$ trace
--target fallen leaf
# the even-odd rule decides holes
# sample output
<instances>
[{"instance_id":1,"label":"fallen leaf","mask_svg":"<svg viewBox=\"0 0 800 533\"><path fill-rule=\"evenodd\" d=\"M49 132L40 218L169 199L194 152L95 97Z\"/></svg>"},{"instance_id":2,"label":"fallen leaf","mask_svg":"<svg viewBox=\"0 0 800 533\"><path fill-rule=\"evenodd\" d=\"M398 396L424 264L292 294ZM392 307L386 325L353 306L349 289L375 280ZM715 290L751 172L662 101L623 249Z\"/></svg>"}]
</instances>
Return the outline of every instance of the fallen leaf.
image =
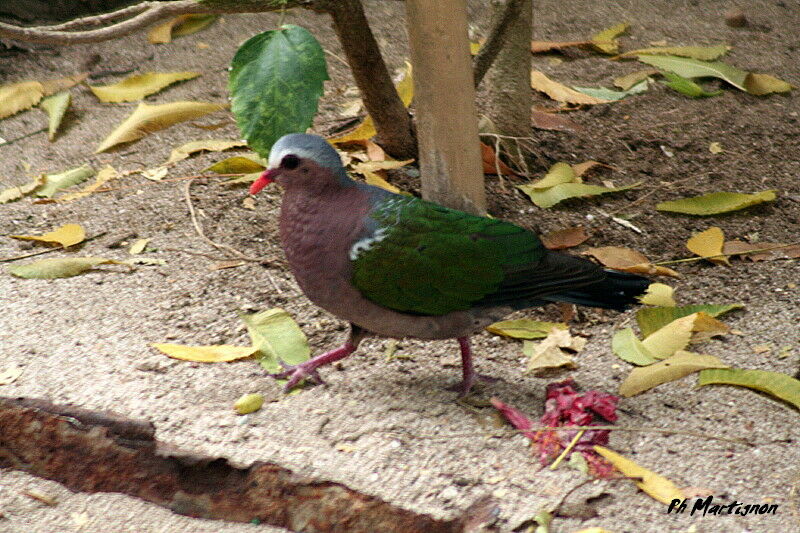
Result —
<instances>
[{"instance_id":1,"label":"fallen leaf","mask_svg":"<svg viewBox=\"0 0 800 533\"><path fill-rule=\"evenodd\" d=\"M656 208L661 211L665 211L704 216L730 212L766 202L776 200L776 190L767 190L756 193L750 194L728 192L716 192L699 196L658 203Z\"/></svg>"},{"instance_id":2,"label":"fallen leaf","mask_svg":"<svg viewBox=\"0 0 800 533\"><path fill-rule=\"evenodd\" d=\"M385 161L387 158L385 151L380 146L375 143L371 141L367 140L365 143L365 149L368 157L370 161Z\"/></svg>"},{"instance_id":3,"label":"fallen leaf","mask_svg":"<svg viewBox=\"0 0 800 533\"><path fill-rule=\"evenodd\" d=\"M723 152L724 150L720 142L711 142L709 145L709 152L713 154L718 154Z\"/></svg>"},{"instance_id":4,"label":"fallen leaf","mask_svg":"<svg viewBox=\"0 0 800 533\"><path fill-rule=\"evenodd\" d=\"M0 86L0 119L13 115L23 110L30 108L38 103L42 98L44 94L44 88L40 82L34 81L27 81Z\"/></svg>"},{"instance_id":5,"label":"fallen leaf","mask_svg":"<svg viewBox=\"0 0 800 533\"><path fill-rule=\"evenodd\" d=\"M628 96L642 93L648 90L649 86L647 80L642 80L628 89L622 91L618 91L601 87L598 88L582 87L573 86L573 89L579 92L593 97L611 102L620 100Z\"/></svg>"},{"instance_id":6,"label":"fallen leaf","mask_svg":"<svg viewBox=\"0 0 800 533\"><path fill-rule=\"evenodd\" d=\"M221 174L237 174L241 173L248 174L264 171L268 163L256 154L243 154L230 157L213 164L205 170L215 172Z\"/></svg>"},{"instance_id":7,"label":"fallen leaf","mask_svg":"<svg viewBox=\"0 0 800 533\"><path fill-rule=\"evenodd\" d=\"M523 342L523 354L528 358L526 368L526 372L536 373L541 370L552 368L565 367L573 368L575 364L571 355L564 351L555 344L546 340L537 343L527 340Z\"/></svg>"},{"instance_id":8,"label":"fallen leaf","mask_svg":"<svg viewBox=\"0 0 800 533\"><path fill-rule=\"evenodd\" d=\"M88 76L88 72L84 72L78 74L61 78L46 80L41 82L43 89L43 96L48 96L63 91L72 87L85 80Z\"/></svg>"},{"instance_id":9,"label":"fallen leaf","mask_svg":"<svg viewBox=\"0 0 800 533\"><path fill-rule=\"evenodd\" d=\"M743 84L746 91L751 94L756 95L764 95L774 93L781 93L791 91L792 85L784 81L769 75L749 73L745 79Z\"/></svg>"},{"instance_id":10,"label":"fallen leaf","mask_svg":"<svg viewBox=\"0 0 800 533\"><path fill-rule=\"evenodd\" d=\"M22 374L23 368L19 366L13 366L8 368L0 373L0 386L7 385L12 383L18 379Z\"/></svg>"},{"instance_id":11,"label":"fallen leaf","mask_svg":"<svg viewBox=\"0 0 800 533\"><path fill-rule=\"evenodd\" d=\"M255 346L243 347L245 346L221 345L191 346L166 343L152 343L149 345L172 358L189 361L206 363L227 362L250 357L257 353L257 349Z\"/></svg>"},{"instance_id":12,"label":"fallen leaf","mask_svg":"<svg viewBox=\"0 0 800 533\"><path fill-rule=\"evenodd\" d=\"M7 269L12 275L23 278L32 279L50 279L71 277L82 273L99 265L106 264L127 264L123 262L101 257L81 257L77 258L50 258L23 264L9 266Z\"/></svg>"},{"instance_id":13,"label":"fallen leaf","mask_svg":"<svg viewBox=\"0 0 800 533\"><path fill-rule=\"evenodd\" d=\"M595 34L591 37L592 44L595 49L603 53L612 55L618 53L619 49L619 44L616 38L627 30L631 26L627 23L621 23L601 31Z\"/></svg>"},{"instance_id":14,"label":"fallen leaf","mask_svg":"<svg viewBox=\"0 0 800 533\"><path fill-rule=\"evenodd\" d=\"M28 240L60 245L65 248L82 242L85 238L85 232L83 227L78 224L66 224L54 230L38 236L32 235L10 235L10 237L22 240Z\"/></svg>"},{"instance_id":15,"label":"fallen leaf","mask_svg":"<svg viewBox=\"0 0 800 533\"><path fill-rule=\"evenodd\" d=\"M31 182L20 186L16 186L8 188L0 192L0 204L1 204L17 200L29 194L43 185L46 177L43 173L33 178Z\"/></svg>"},{"instance_id":16,"label":"fallen leaf","mask_svg":"<svg viewBox=\"0 0 800 533\"><path fill-rule=\"evenodd\" d=\"M492 333L518 339L534 339L545 338L554 328L566 330L568 326L564 323L546 322L542 322L529 319L515 319L496 322L486 327L486 330Z\"/></svg>"},{"instance_id":17,"label":"fallen leaf","mask_svg":"<svg viewBox=\"0 0 800 533\"><path fill-rule=\"evenodd\" d=\"M494 175L498 174L498 171L504 175L516 176L516 173L501 160L497 156L493 147L492 147L482 142L480 143L483 169L484 174Z\"/></svg>"},{"instance_id":18,"label":"fallen leaf","mask_svg":"<svg viewBox=\"0 0 800 533\"><path fill-rule=\"evenodd\" d=\"M129 255L137 255L143 252L148 244L151 240L150 238L142 238L137 240L130 246L129 251Z\"/></svg>"},{"instance_id":19,"label":"fallen leaf","mask_svg":"<svg viewBox=\"0 0 800 533\"><path fill-rule=\"evenodd\" d=\"M628 51L616 57L621 58L625 58L641 54L648 55L668 55L692 58L697 60L708 61L715 60L728 52L732 47L725 45L716 45L712 46L686 46L664 47L653 47Z\"/></svg>"},{"instance_id":20,"label":"fallen leaf","mask_svg":"<svg viewBox=\"0 0 800 533\"><path fill-rule=\"evenodd\" d=\"M554 50L560 50L567 48L582 46L591 45L592 41L531 41L531 52L535 54L547 52Z\"/></svg>"},{"instance_id":21,"label":"fallen leaf","mask_svg":"<svg viewBox=\"0 0 800 533\"><path fill-rule=\"evenodd\" d=\"M22 493L31 498L41 502L49 506L55 506L59 503L55 496L35 489L31 489Z\"/></svg>"},{"instance_id":22,"label":"fallen leaf","mask_svg":"<svg viewBox=\"0 0 800 533\"><path fill-rule=\"evenodd\" d=\"M305 336L297 324L287 312L279 308L274 308L253 314L240 314L240 317L245 323L253 345L259 352L257 357L261 366L270 372L274 373L282 370L281 361L287 364L298 364L310 358L310 349Z\"/></svg>"},{"instance_id":23,"label":"fallen leaf","mask_svg":"<svg viewBox=\"0 0 800 533\"><path fill-rule=\"evenodd\" d=\"M576 122L560 115L556 113L548 112L532 109L531 116L532 126L539 129L561 131L576 133L584 130L584 128Z\"/></svg>"},{"instance_id":24,"label":"fallen leaf","mask_svg":"<svg viewBox=\"0 0 800 533\"><path fill-rule=\"evenodd\" d=\"M658 361L648 350L636 336L632 328L628 327L615 333L612 339L612 351L620 358L630 363L640 366L645 366L650 365Z\"/></svg>"},{"instance_id":25,"label":"fallen leaf","mask_svg":"<svg viewBox=\"0 0 800 533\"><path fill-rule=\"evenodd\" d=\"M643 69L618 77L613 80L613 84L623 90L627 90L650 77L660 72L659 70L650 68L651 69Z\"/></svg>"},{"instance_id":26,"label":"fallen leaf","mask_svg":"<svg viewBox=\"0 0 800 533\"><path fill-rule=\"evenodd\" d=\"M211 151L215 152L224 151L233 148L247 147L247 143L240 140L211 139L192 141L184 144L172 150L166 164L171 164L184 159L195 153L202 151Z\"/></svg>"},{"instance_id":27,"label":"fallen leaf","mask_svg":"<svg viewBox=\"0 0 800 533\"><path fill-rule=\"evenodd\" d=\"M201 30L210 24L216 19L217 15L211 14L188 14L186 15L180 15L151 29L148 33L148 41L152 44L163 44L171 42L171 38L191 34Z\"/></svg>"},{"instance_id":28,"label":"fallen leaf","mask_svg":"<svg viewBox=\"0 0 800 533\"><path fill-rule=\"evenodd\" d=\"M721 228L715 226L693 236L688 240L686 245L689 250L695 254L717 264L723 263L730 265L727 257L723 256L723 251L724 235Z\"/></svg>"},{"instance_id":29,"label":"fallen leaf","mask_svg":"<svg viewBox=\"0 0 800 533\"><path fill-rule=\"evenodd\" d=\"M658 359L665 359L671 356L678 351L687 347L691 339L692 333L697 314L693 314L673 321L644 338L642 344L652 356Z\"/></svg>"},{"instance_id":30,"label":"fallen leaf","mask_svg":"<svg viewBox=\"0 0 800 533\"><path fill-rule=\"evenodd\" d=\"M701 312L711 317L716 317L734 310L744 308L743 304L705 304L701 305L693 305L678 307L665 307L643 308L638 310L636 315L637 323L644 337L646 337L673 321L680 318Z\"/></svg>"},{"instance_id":31,"label":"fallen leaf","mask_svg":"<svg viewBox=\"0 0 800 533\"><path fill-rule=\"evenodd\" d=\"M148 169L142 170L138 173L143 177L149 180L154 181L159 181L166 177L169 171L168 167L164 165Z\"/></svg>"},{"instance_id":32,"label":"fallen leaf","mask_svg":"<svg viewBox=\"0 0 800 533\"><path fill-rule=\"evenodd\" d=\"M686 96L693 98L700 98L717 96L723 93L721 90L713 91L706 91L702 86L691 80L674 73L666 71L662 73L667 80L666 86Z\"/></svg>"},{"instance_id":33,"label":"fallen leaf","mask_svg":"<svg viewBox=\"0 0 800 533\"><path fill-rule=\"evenodd\" d=\"M594 160L590 160L582 163L576 164L571 165L575 174L578 178L583 176L591 170L598 166L608 168L614 168L609 165Z\"/></svg>"},{"instance_id":34,"label":"fallen leaf","mask_svg":"<svg viewBox=\"0 0 800 533\"><path fill-rule=\"evenodd\" d=\"M249 394L246 394L237 399L234 404L234 408L237 414L243 415L258 411L262 407L265 400L264 396L259 393L253 393Z\"/></svg>"},{"instance_id":35,"label":"fallen leaf","mask_svg":"<svg viewBox=\"0 0 800 533\"><path fill-rule=\"evenodd\" d=\"M735 369L710 369L701 372L698 382L699 386L714 384L727 384L747 387L767 393L800 408L800 381L785 374L776 372L757 370Z\"/></svg>"},{"instance_id":36,"label":"fallen leaf","mask_svg":"<svg viewBox=\"0 0 800 533\"><path fill-rule=\"evenodd\" d=\"M721 79L741 90L746 90L744 84L747 72L722 62L716 61L711 62L676 56L663 56L639 54L637 60L674 73L685 78L712 77Z\"/></svg>"},{"instance_id":37,"label":"fallen leaf","mask_svg":"<svg viewBox=\"0 0 800 533\"><path fill-rule=\"evenodd\" d=\"M761 345L756 345L752 347L753 352L757 354L767 353L771 351L772 349L772 345L770 344L759 344Z\"/></svg>"},{"instance_id":38,"label":"fallen leaf","mask_svg":"<svg viewBox=\"0 0 800 533\"><path fill-rule=\"evenodd\" d=\"M567 86L550 79L546 75L539 71L533 70L531 73L531 87L536 90L544 93L553 100L565 103L585 105L594 105L598 104L609 103L609 100L593 97L575 90Z\"/></svg>"},{"instance_id":39,"label":"fallen leaf","mask_svg":"<svg viewBox=\"0 0 800 533\"><path fill-rule=\"evenodd\" d=\"M722 322L703 312L698 312L694 323L692 329L693 334L691 340L692 343L704 342L715 336L723 335L730 332L731 328Z\"/></svg>"},{"instance_id":40,"label":"fallen leaf","mask_svg":"<svg viewBox=\"0 0 800 533\"><path fill-rule=\"evenodd\" d=\"M526 187L530 189L546 189L557 185L574 182L577 176L573 167L566 163L558 162L553 164L543 178L534 182L527 184Z\"/></svg>"},{"instance_id":41,"label":"fallen leaf","mask_svg":"<svg viewBox=\"0 0 800 533\"><path fill-rule=\"evenodd\" d=\"M619 394L625 397L633 396L664 383L674 381L692 373L711 368L728 368L719 358L709 355L705 355L684 351L678 351L668 358L648 366L633 369L620 386Z\"/></svg>"},{"instance_id":42,"label":"fallen leaf","mask_svg":"<svg viewBox=\"0 0 800 533\"><path fill-rule=\"evenodd\" d=\"M400 168L409 164L414 161L413 159L401 161L390 160L382 161L369 161L357 163L351 167L353 172L364 176L367 183L371 185L377 186L395 193L403 194L403 191L386 181L384 177L377 172L385 170Z\"/></svg>"},{"instance_id":43,"label":"fallen leaf","mask_svg":"<svg viewBox=\"0 0 800 533\"><path fill-rule=\"evenodd\" d=\"M164 104L152 105L140 103L134 112L113 131L96 149L96 153L102 152L120 143L137 140L148 134L168 127L183 121L190 120L217 111L225 109L225 105L221 104L201 102L182 101Z\"/></svg>"},{"instance_id":44,"label":"fallen leaf","mask_svg":"<svg viewBox=\"0 0 800 533\"><path fill-rule=\"evenodd\" d=\"M673 297L674 289L670 286L660 283L651 283L644 295L639 297L640 302L646 305L669 307L675 307L676 303Z\"/></svg>"},{"instance_id":45,"label":"fallen leaf","mask_svg":"<svg viewBox=\"0 0 800 533\"><path fill-rule=\"evenodd\" d=\"M594 445L594 450L611 463L621 472L627 477L634 478L637 486L648 495L665 505L671 503L673 499L684 500L684 495L680 489L672 482L668 479L639 465L633 461L613 451L602 446Z\"/></svg>"},{"instance_id":46,"label":"fallen leaf","mask_svg":"<svg viewBox=\"0 0 800 533\"><path fill-rule=\"evenodd\" d=\"M246 196L242 201L242 207L249 210L254 210L256 209L256 205L255 198L251 196Z\"/></svg>"},{"instance_id":47,"label":"fallen leaf","mask_svg":"<svg viewBox=\"0 0 800 533\"><path fill-rule=\"evenodd\" d=\"M548 208L568 199L593 196L624 191L637 187L642 183L638 182L627 186L617 187L608 187L578 183L565 183L544 189L535 189L527 185L522 185L516 186L521 190L526 193L537 207Z\"/></svg>"},{"instance_id":48,"label":"fallen leaf","mask_svg":"<svg viewBox=\"0 0 800 533\"><path fill-rule=\"evenodd\" d=\"M46 111L49 117L48 124L48 136L50 141L54 141L55 135L70 104L71 96L68 91L63 91L43 99L40 103L40 107Z\"/></svg>"},{"instance_id":49,"label":"fallen leaf","mask_svg":"<svg viewBox=\"0 0 800 533\"><path fill-rule=\"evenodd\" d=\"M200 72L185 71L181 72L148 72L130 76L117 83L103 86L88 86L100 101L109 103L138 101L149 95L156 93L174 83L191 79L200 76Z\"/></svg>"},{"instance_id":50,"label":"fallen leaf","mask_svg":"<svg viewBox=\"0 0 800 533\"><path fill-rule=\"evenodd\" d=\"M374 124L373 119L368 115L363 122L350 131L342 135L336 136L328 139L331 144L343 144L353 142L362 142L370 139L377 134ZM404 77L395 86L399 96L404 105L408 107L413 99L413 86L412 67L410 63L406 62L406 69Z\"/></svg>"},{"instance_id":51,"label":"fallen leaf","mask_svg":"<svg viewBox=\"0 0 800 533\"><path fill-rule=\"evenodd\" d=\"M553 231L541 236L541 240L545 247L551 250L558 250L565 249L577 246L589 239L584 226L576 226Z\"/></svg>"},{"instance_id":52,"label":"fallen leaf","mask_svg":"<svg viewBox=\"0 0 800 533\"><path fill-rule=\"evenodd\" d=\"M62 195L56 201L60 203L64 203L73 201L87 196L96 191L106 183L111 180L119 177L119 173L111 165L107 165L99 171L95 177L95 180L90 184L78 191Z\"/></svg>"},{"instance_id":53,"label":"fallen leaf","mask_svg":"<svg viewBox=\"0 0 800 533\"><path fill-rule=\"evenodd\" d=\"M740 256L754 262L766 260L789 259L800 258L800 245L789 245L778 243L767 243L763 242L753 243L749 243L738 240L732 240L724 242L723 249L723 253L732 256Z\"/></svg>"},{"instance_id":54,"label":"fallen leaf","mask_svg":"<svg viewBox=\"0 0 800 533\"><path fill-rule=\"evenodd\" d=\"M680 274L674 270L661 266L653 265L645 255L637 251L623 247L608 246L604 247L590 248L583 253L592 256L605 266L617 270L633 273L679 278Z\"/></svg>"},{"instance_id":55,"label":"fallen leaf","mask_svg":"<svg viewBox=\"0 0 800 533\"><path fill-rule=\"evenodd\" d=\"M37 197L51 198L56 193L61 190L82 182L94 175L94 170L87 165L82 166L59 173L45 175L43 184L34 191Z\"/></svg>"}]
</instances>

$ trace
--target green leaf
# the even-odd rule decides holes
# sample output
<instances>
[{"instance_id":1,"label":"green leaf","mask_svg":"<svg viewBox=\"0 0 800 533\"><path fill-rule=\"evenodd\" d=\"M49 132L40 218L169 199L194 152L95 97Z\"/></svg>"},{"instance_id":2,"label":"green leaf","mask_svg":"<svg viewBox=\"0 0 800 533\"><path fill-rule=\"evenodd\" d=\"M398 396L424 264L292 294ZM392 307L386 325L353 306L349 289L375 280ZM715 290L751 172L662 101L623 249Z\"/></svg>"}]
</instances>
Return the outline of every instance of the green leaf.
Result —
<instances>
[{"instance_id":1,"label":"green leaf","mask_svg":"<svg viewBox=\"0 0 800 533\"><path fill-rule=\"evenodd\" d=\"M528 195L535 204L540 207L547 208L551 207L564 200L573 198L599 195L616 192L624 191L639 186L641 181L631 185L612 188L601 186L578 183L565 183L545 189L533 189L530 184L517 186L518 188Z\"/></svg>"},{"instance_id":2,"label":"green leaf","mask_svg":"<svg viewBox=\"0 0 800 533\"><path fill-rule=\"evenodd\" d=\"M49 117L48 128L48 138L53 141L58 128L70 104L71 96L69 91L62 91L46 98L41 101L40 107L46 111Z\"/></svg>"},{"instance_id":3,"label":"green leaf","mask_svg":"<svg viewBox=\"0 0 800 533\"><path fill-rule=\"evenodd\" d=\"M598 88L576 87L572 88L584 94L598 98L613 101L620 100L628 96L641 93L647 91L649 85L645 79L637 83L627 90L623 91L618 91L602 87Z\"/></svg>"},{"instance_id":4,"label":"green leaf","mask_svg":"<svg viewBox=\"0 0 800 533\"><path fill-rule=\"evenodd\" d=\"M728 384L746 387L761 391L769 394L794 405L795 407L800 408L800 381L785 374L770 371L737 369L714 369L712 370L703 370L700 374L698 385L702 386L712 384Z\"/></svg>"},{"instance_id":5,"label":"green leaf","mask_svg":"<svg viewBox=\"0 0 800 533\"><path fill-rule=\"evenodd\" d=\"M648 366L633 369L620 386L619 391L620 395L628 397L638 394L663 383L674 381L692 373L711 368L728 368L717 356L705 355L684 351L677 351L673 356Z\"/></svg>"},{"instance_id":6,"label":"green leaf","mask_svg":"<svg viewBox=\"0 0 800 533\"><path fill-rule=\"evenodd\" d=\"M97 266L103 264L125 264L127 263L101 257L81 257L79 258L51 258L18 265L9 266L8 271L15 276L28 279L50 279L70 277L80 274Z\"/></svg>"},{"instance_id":7,"label":"green leaf","mask_svg":"<svg viewBox=\"0 0 800 533\"><path fill-rule=\"evenodd\" d=\"M662 202L656 205L657 210L703 216L712 215L734 211L762 203L776 200L776 190L766 190L757 193L749 194L729 192L717 192L695 197L685 198L677 200Z\"/></svg>"},{"instance_id":8,"label":"green leaf","mask_svg":"<svg viewBox=\"0 0 800 533\"><path fill-rule=\"evenodd\" d=\"M35 191L36 196L50 198L57 192L61 190L82 182L92 176L95 172L87 165L55 174L49 174L45 176L44 184Z\"/></svg>"},{"instance_id":9,"label":"green leaf","mask_svg":"<svg viewBox=\"0 0 800 533\"><path fill-rule=\"evenodd\" d=\"M718 61L714 62L701 61L696 59L673 56L660 56L639 54L637 60L674 73L686 78L713 77L722 79L741 90L747 90L744 85L748 72Z\"/></svg>"},{"instance_id":10,"label":"green leaf","mask_svg":"<svg viewBox=\"0 0 800 533\"><path fill-rule=\"evenodd\" d=\"M297 324L287 312L279 308L275 308L252 314L240 314L240 318L244 321L254 347L261 353L257 356L260 364L270 372L274 373L282 370L279 360L292 365L300 363L310 358L310 350L305 336Z\"/></svg>"},{"instance_id":11,"label":"green leaf","mask_svg":"<svg viewBox=\"0 0 800 533\"><path fill-rule=\"evenodd\" d=\"M516 320L508 320L496 322L486 327L486 330L492 333L509 337L521 339L535 339L547 337L550 331L555 328L560 329L567 329L566 323L542 322L529 319L518 319Z\"/></svg>"},{"instance_id":12,"label":"green leaf","mask_svg":"<svg viewBox=\"0 0 800 533\"><path fill-rule=\"evenodd\" d=\"M612 339L612 351L620 358L630 363L641 366L648 366L658 361L653 356L636 336L632 328L628 327L615 333Z\"/></svg>"},{"instance_id":13,"label":"green leaf","mask_svg":"<svg viewBox=\"0 0 800 533\"><path fill-rule=\"evenodd\" d=\"M637 55L669 55L692 58L698 60L709 61L717 59L729 51L731 47L724 45L716 45L714 46L687 46L665 47L657 47L634 50L623 53L618 57L627 57Z\"/></svg>"},{"instance_id":14,"label":"green leaf","mask_svg":"<svg viewBox=\"0 0 800 533\"><path fill-rule=\"evenodd\" d=\"M306 29L293 25L285 25L281 29L264 32L250 39L241 46L232 60L229 81L229 88L232 95L232 109L241 132L252 148L264 157L268 157L271 146L282 136L289 133L304 132L311 124L317 109L319 99L323 92L323 82L329 79L323 49L315 38Z\"/></svg>"},{"instance_id":15,"label":"green leaf","mask_svg":"<svg viewBox=\"0 0 800 533\"><path fill-rule=\"evenodd\" d=\"M736 309L741 309L745 306L741 304L705 304L703 305L693 305L677 307L663 307L643 308L638 310L636 315L637 323L644 337L648 337L653 333L677 319L699 312L704 312L712 317L716 317Z\"/></svg>"},{"instance_id":16,"label":"green leaf","mask_svg":"<svg viewBox=\"0 0 800 533\"><path fill-rule=\"evenodd\" d=\"M723 92L719 90L712 92L705 91L700 85L688 79L671 72L663 72L663 74L668 81L666 85L670 88L680 93L693 98L709 97L716 96Z\"/></svg>"}]
</instances>

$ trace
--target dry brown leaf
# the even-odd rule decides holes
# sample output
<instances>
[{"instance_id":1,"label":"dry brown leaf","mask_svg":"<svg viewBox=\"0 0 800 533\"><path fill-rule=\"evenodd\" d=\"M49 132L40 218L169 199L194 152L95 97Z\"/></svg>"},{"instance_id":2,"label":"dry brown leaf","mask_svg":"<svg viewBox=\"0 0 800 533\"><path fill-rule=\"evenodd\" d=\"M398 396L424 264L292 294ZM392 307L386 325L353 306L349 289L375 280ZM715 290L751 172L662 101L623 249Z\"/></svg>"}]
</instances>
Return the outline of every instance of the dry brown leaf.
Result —
<instances>
[{"instance_id":1,"label":"dry brown leaf","mask_svg":"<svg viewBox=\"0 0 800 533\"><path fill-rule=\"evenodd\" d=\"M749 243L739 240L733 240L724 242L723 249L723 253L732 256L740 256L754 262L768 260L800 258L800 245L789 245L778 243L767 243L763 242L755 243ZM764 250L754 253L748 253L755 250Z\"/></svg>"},{"instance_id":2,"label":"dry brown leaf","mask_svg":"<svg viewBox=\"0 0 800 533\"><path fill-rule=\"evenodd\" d=\"M569 248L577 246L588 240L589 237L583 226L579 226L560 229L541 236L542 242L546 248L553 250L557 250Z\"/></svg>"},{"instance_id":3,"label":"dry brown leaf","mask_svg":"<svg viewBox=\"0 0 800 533\"><path fill-rule=\"evenodd\" d=\"M667 276L677 278L682 277L679 273L666 267L653 265L645 255L637 251L628 248L611 246L606 247L590 248L583 254L592 256L605 266L614 269L632 273L660 276Z\"/></svg>"},{"instance_id":4,"label":"dry brown leaf","mask_svg":"<svg viewBox=\"0 0 800 533\"><path fill-rule=\"evenodd\" d=\"M611 166L594 160L590 160L585 162L577 164L571 165L576 176L581 177L583 176L592 169L599 166L611 169ZM608 187L612 187L615 185L612 184Z\"/></svg>"},{"instance_id":5,"label":"dry brown leaf","mask_svg":"<svg viewBox=\"0 0 800 533\"><path fill-rule=\"evenodd\" d=\"M481 142L481 152L484 174L496 175L498 171L498 166L500 172L504 175L516 176L516 173L501 160L498 159L494 150L491 146Z\"/></svg>"},{"instance_id":6,"label":"dry brown leaf","mask_svg":"<svg viewBox=\"0 0 800 533\"><path fill-rule=\"evenodd\" d=\"M85 80L88 76L88 72L83 72L78 74L50 80L46 80L41 82L43 89L43 96L48 96L70 88Z\"/></svg>"},{"instance_id":7,"label":"dry brown leaf","mask_svg":"<svg viewBox=\"0 0 800 533\"><path fill-rule=\"evenodd\" d=\"M533 127L546 130L564 131L572 133L576 133L584 130L583 126L572 120L553 112L549 112L533 109L531 113L531 118Z\"/></svg>"},{"instance_id":8,"label":"dry brown leaf","mask_svg":"<svg viewBox=\"0 0 800 533\"><path fill-rule=\"evenodd\" d=\"M533 70L531 73L531 87L536 90L543 92L549 97L554 100L565 103L585 105L593 105L607 103L612 101L593 97L575 90L560 83L550 79L546 75L539 71Z\"/></svg>"},{"instance_id":9,"label":"dry brown leaf","mask_svg":"<svg viewBox=\"0 0 800 533\"><path fill-rule=\"evenodd\" d=\"M148 41L152 44L163 44L171 42L173 36L180 36L196 32L213 22L215 15L201 14L185 14L176 17L151 29L148 33ZM185 31L181 31L181 26L186 26Z\"/></svg>"},{"instance_id":10,"label":"dry brown leaf","mask_svg":"<svg viewBox=\"0 0 800 533\"><path fill-rule=\"evenodd\" d=\"M695 235L688 240L686 246L691 252L717 264L730 264L727 257L722 256L723 252L724 236L723 231L718 227L714 226L700 233Z\"/></svg>"}]
</instances>

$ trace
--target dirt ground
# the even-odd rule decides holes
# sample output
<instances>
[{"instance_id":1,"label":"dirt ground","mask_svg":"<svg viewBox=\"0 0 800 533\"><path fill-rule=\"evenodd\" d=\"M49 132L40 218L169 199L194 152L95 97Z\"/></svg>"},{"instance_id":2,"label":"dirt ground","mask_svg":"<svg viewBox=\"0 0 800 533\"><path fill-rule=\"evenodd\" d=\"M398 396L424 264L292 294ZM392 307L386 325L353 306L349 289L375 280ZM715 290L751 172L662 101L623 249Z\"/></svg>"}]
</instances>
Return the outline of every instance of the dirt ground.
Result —
<instances>
[{"instance_id":1,"label":"dirt ground","mask_svg":"<svg viewBox=\"0 0 800 533\"><path fill-rule=\"evenodd\" d=\"M456 343L401 341L397 358L386 362L384 340L368 340L358 355L322 372L328 383L285 398L255 362L206 365L171 360L154 352L147 343L244 344L248 342L236 311L283 307L294 315L318 352L341 340L345 325L307 301L287 272L255 265L212 271L213 259L186 252L222 255L203 241L192 226L184 198L185 182L168 179L192 175L224 156L205 153L178 164L161 183L133 176L114 183L114 190L68 204L33 204L27 199L0 207L0 234L38 233L69 222L84 224L89 235L106 234L82 246L80 254L127 258L118 242L147 237L165 266L141 266L131 274L96 271L73 278L45 281L0 275L0 370L18 364L25 370L18 381L0 388L0 395L36 397L153 421L158 438L187 449L244 463L265 459L318 478L337 481L418 512L451 518L485 493L494 495L500 506L499 530L511 531L586 479L574 469L541 470L523 436L493 437L493 409L464 407L446 387L459 380ZM618 245L639 249L655 261L688 257L685 242L693 233L717 224L731 238L794 243L800 234L800 144L797 94L756 97L728 88L717 98L693 101L659 85L643 94L569 115L584 127L577 133L536 130L533 174L540 175L555 161L601 160L617 169L603 177L621 183L645 180L636 190L591 201L572 201L548 210L535 209L523 195L488 178L490 213L543 232L576 224L588 226L591 246ZM593 482L574 491L566 500L594 517L557 516L550 531L570 532L597 525L613 532L800 532L797 493L800 478L797 410L747 389L715 386L697 388L692 376L620 402L620 427L667 428L718 437L745 438L749 446L690 435L649 432L613 432L609 446L685 487L708 488L721 502L778 503L777 515L743 517L666 515L666 509L626 481ZM726 61L800 85L800 4L796 1L740 2L751 24L743 28L726 27L723 14L735 4L708 0L672 2L564 2L536 1L535 38L574 41L626 19L633 25L622 41L628 50L664 40L673 45L732 44ZM745 335L727 335L700 348L733 366L797 374L800 360L800 261L736 262L729 268L696 261L676 266L684 278L671 281L680 303L743 303L747 308L723 319ZM2 82L44 79L81 71L199 70L203 76L147 98L152 104L179 100L226 101L226 68L238 44L277 23L277 16L226 16L206 30L165 45L150 45L141 33L107 43L8 54L0 62ZM73 107L55 143L42 132L16 140L47 125L45 114L35 109L0 122L0 137L14 143L0 145L0 177L3 187L27 182L33 173L58 171L88 162L97 168L108 162L120 170L157 166L175 146L200 138L239 138L233 122L211 133L185 123L97 156L93 149L132 109L135 104L100 104L85 87L73 89ZM0 472L0 531L9 533L98 532L262 532L276 528L190 519L124 495L73 493L57 484L11 470ZM546 384L570 376L583 388L614 392L629 370L609 349L612 331L631 322L633 315L590 311L582 312L572 329L590 337L575 369L539 378L523 375L521 343L485 333L474 337L478 371L500 379L479 389L479 399L495 396L538 418ZM281 194L276 187L258 195L256 211L243 208L244 189L220 187L218 180L199 179L190 192L207 236L255 256L279 256L276 219ZM657 201L721 190L754 192L766 189L781 191L777 201L724 216L697 218L656 212ZM590 53L573 53L558 63L535 56L535 66L559 81L577 85L610 87L614 76L641 68L639 64L612 62ZM365 3L391 68L401 67L408 54L401 2L371 1ZM353 82L343 65L329 55L330 74L317 130L331 127ZM286 17L312 30L328 51L341 55L328 18L299 11ZM274 401L245 418L235 415L231 402L248 392L261 392ZM26 243L1 237L0 259L32 251ZM51 508L22 494L31 488L56 496L59 504ZM628 215L642 235L612 222L600 210ZM479 36L488 14L478 2L471 9ZM554 308L519 314L544 319L558 318ZM196 122L211 124L224 119L219 113ZM712 155L709 143L720 142L725 151ZM767 353L753 353L760 343L774 347ZM783 346L791 346L789 357L777 357ZM97 78L105 84L123 75Z\"/></svg>"}]
</instances>

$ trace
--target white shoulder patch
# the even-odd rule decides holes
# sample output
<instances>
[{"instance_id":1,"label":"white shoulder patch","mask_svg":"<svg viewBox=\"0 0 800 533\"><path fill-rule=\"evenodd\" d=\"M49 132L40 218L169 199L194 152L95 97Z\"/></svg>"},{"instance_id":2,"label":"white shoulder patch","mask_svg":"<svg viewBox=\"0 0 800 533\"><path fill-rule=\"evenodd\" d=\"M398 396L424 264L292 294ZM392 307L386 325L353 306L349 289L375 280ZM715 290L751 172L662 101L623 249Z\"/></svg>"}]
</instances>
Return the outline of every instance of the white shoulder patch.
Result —
<instances>
[{"instance_id":1,"label":"white shoulder patch","mask_svg":"<svg viewBox=\"0 0 800 533\"><path fill-rule=\"evenodd\" d=\"M366 237L359 240L352 245L349 252L349 258L351 261L355 261L361 253L369 250L375 244L383 240L387 236L385 228L380 228L374 232L371 236Z\"/></svg>"}]
</instances>

